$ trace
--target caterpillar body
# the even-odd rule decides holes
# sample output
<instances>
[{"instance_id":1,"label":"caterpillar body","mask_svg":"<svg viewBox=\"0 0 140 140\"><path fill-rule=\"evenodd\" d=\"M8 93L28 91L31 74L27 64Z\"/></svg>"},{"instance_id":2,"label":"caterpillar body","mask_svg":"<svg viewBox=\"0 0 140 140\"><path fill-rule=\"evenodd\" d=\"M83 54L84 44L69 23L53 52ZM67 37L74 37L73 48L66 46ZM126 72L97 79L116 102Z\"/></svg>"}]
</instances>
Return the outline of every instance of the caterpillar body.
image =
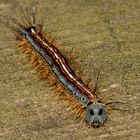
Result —
<instances>
[{"instance_id":1,"label":"caterpillar body","mask_svg":"<svg viewBox=\"0 0 140 140\"><path fill-rule=\"evenodd\" d=\"M15 19L10 17L10 20L16 24L17 25L17 29L15 29L11 28L16 32L18 36L18 40L20 41L20 46L23 46L25 50L25 53L29 55L31 59L32 62L36 64L37 68L42 75L46 78L47 78L48 70L48 66L56 77L55 80L68 90L68 92L63 92L66 97L66 101L67 100L71 101L74 97L73 109L79 111L77 111L80 117L82 116L90 126L103 126L107 120L109 115L109 110L108 103L105 103L102 98L101 98L84 83L73 70L60 50L50 41L46 38L44 36L42 33L40 26L39 26L34 23L35 21L35 16L33 16L33 24L29 23L28 26L26 25L19 24ZM55 79L53 79L49 81L53 82L52 81Z\"/></svg>"}]
</instances>

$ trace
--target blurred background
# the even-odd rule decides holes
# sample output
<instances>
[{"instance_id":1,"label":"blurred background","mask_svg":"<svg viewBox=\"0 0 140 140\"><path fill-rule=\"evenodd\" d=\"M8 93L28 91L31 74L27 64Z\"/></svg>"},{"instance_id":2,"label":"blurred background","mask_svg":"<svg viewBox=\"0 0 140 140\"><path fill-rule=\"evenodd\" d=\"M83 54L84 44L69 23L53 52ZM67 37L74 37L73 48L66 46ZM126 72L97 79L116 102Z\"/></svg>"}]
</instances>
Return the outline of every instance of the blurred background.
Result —
<instances>
[{"instance_id":1,"label":"blurred background","mask_svg":"<svg viewBox=\"0 0 140 140\"><path fill-rule=\"evenodd\" d=\"M131 139L140 140L140 56L140 0L55 0L42 0L38 1L30 0L0 0L0 15L15 17L19 23L24 23L25 19L22 9L24 9L26 15L30 17L33 5L37 5L36 21L43 24L44 28L44 33L49 35L59 42L66 50L70 51L74 48L73 52L78 59L78 68L87 70L87 73L92 73L89 77L93 77L93 82L95 82L98 71L101 69L98 88L105 96L110 98L113 101L120 101L124 104L117 104L113 105L113 110L106 125L97 129L93 128L89 128L87 124L82 124L79 119L75 120L69 113L68 110L64 104L56 98L54 92L44 80L40 80L35 70L28 62L21 51L17 50L18 43L15 38L13 32L9 30L7 24L3 25L3 18L0 19L1 30L0 35L0 140L26 140L30 139L35 140L78 140L82 139L90 140L99 139L116 140L121 139L126 140ZM91 61L93 65L90 65Z\"/></svg>"}]
</instances>

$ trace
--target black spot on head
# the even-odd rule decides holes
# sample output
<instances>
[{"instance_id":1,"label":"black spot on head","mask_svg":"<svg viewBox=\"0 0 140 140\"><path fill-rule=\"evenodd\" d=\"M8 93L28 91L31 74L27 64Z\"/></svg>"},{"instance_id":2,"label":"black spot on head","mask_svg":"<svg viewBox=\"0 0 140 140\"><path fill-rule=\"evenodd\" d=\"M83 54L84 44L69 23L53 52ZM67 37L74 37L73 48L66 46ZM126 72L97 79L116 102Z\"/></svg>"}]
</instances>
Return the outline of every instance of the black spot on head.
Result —
<instances>
[{"instance_id":1,"label":"black spot on head","mask_svg":"<svg viewBox=\"0 0 140 140\"><path fill-rule=\"evenodd\" d=\"M92 115L93 117L94 113L92 109L91 108L90 111L90 115Z\"/></svg>"},{"instance_id":2,"label":"black spot on head","mask_svg":"<svg viewBox=\"0 0 140 140\"><path fill-rule=\"evenodd\" d=\"M99 114L99 116L103 114L103 108L100 108L99 111L98 116Z\"/></svg>"},{"instance_id":3,"label":"black spot on head","mask_svg":"<svg viewBox=\"0 0 140 140\"><path fill-rule=\"evenodd\" d=\"M83 96L82 100L84 101L85 99Z\"/></svg>"}]
</instances>

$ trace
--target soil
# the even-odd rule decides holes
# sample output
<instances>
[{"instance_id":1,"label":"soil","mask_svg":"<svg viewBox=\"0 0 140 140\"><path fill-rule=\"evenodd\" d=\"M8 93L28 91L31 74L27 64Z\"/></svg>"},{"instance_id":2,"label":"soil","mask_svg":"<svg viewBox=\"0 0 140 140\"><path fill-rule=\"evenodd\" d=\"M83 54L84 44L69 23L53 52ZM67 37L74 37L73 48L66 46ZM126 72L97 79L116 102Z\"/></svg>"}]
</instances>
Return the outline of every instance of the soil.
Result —
<instances>
[{"instance_id":1,"label":"soil","mask_svg":"<svg viewBox=\"0 0 140 140\"><path fill-rule=\"evenodd\" d=\"M140 140L140 34L140 0L65 0L47 0L33 1L22 0L22 2L18 0L0 0L0 15L4 15L5 17L0 16L0 23L1 27L0 38L0 140L57 140L96 140L100 139L107 140L116 140L120 139L125 140ZM45 80L41 80L35 70L27 60L21 49L17 49L19 44L14 36L14 31L11 31L8 27L8 22L5 20L7 16L11 16L17 19L20 23L24 23L25 19L23 12L24 11L29 19L34 4L36 4L38 9L37 16L37 22L41 21L44 26L44 33L50 35L62 45L66 50L70 51L74 48L73 53L78 57L79 63L77 64L80 69L87 69L87 73L94 72L89 76L93 78L93 84L96 80L96 75L101 68L101 72L98 87L102 94L109 98L112 101L119 101L122 103L117 103L112 106L113 110L105 126L98 128L91 128L86 124L81 123L80 119L75 120L72 115L68 115L69 112L64 103L55 97L55 92ZM11 26L14 27L14 23L10 23ZM91 61L93 65L89 65Z\"/></svg>"}]
</instances>

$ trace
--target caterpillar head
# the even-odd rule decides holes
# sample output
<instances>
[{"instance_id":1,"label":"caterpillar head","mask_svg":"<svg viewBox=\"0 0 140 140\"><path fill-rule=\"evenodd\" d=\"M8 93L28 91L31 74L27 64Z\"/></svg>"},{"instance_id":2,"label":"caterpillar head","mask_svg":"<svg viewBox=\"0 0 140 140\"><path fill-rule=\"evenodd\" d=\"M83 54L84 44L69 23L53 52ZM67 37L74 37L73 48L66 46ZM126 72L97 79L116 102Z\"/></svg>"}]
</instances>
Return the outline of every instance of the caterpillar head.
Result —
<instances>
[{"instance_id":1,"label":"caterpillar head","mask_svg":"<svg viewBox=\"0 0 140 140\"><path fill-rule=\"evenodd\" d=\"M106 106L102 103L91 103L86 109L86 119L90 126L97 127L101 126L102 125L105 123L108 117L108 112L107 114Z\"/></svg>"}]
</instances>

